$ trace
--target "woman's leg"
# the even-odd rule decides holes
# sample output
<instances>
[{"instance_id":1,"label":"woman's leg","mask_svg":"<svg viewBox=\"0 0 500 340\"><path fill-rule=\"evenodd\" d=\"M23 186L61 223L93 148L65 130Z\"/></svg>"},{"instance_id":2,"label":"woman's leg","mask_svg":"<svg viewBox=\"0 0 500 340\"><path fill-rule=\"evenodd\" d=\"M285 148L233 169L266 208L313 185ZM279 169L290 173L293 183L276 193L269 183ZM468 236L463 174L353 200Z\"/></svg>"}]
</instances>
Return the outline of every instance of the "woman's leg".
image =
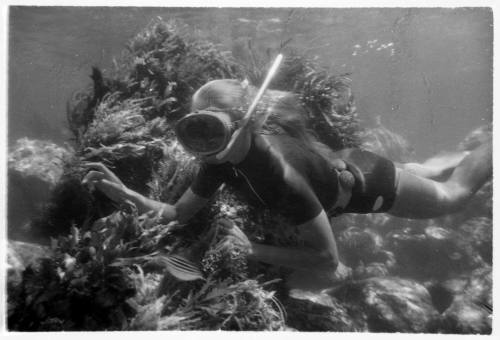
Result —
<instances>
[{"instance_id":1,"label":"woman's leg","mask_svg":"<svg viewBox=\"0 0 500 340\"><path fill-rule=\"evenodd\" d=\"M448 179L454 170L469 153L470 155L470 151L457 151L453 152L443 152L429 159L422 163L406 163L396 164L396 166L417 176L436 180L440 181L444 181Z\"/></svg>"},{"instance_id":2,"label":"woman's leg","mask_svg":"<svg viewBox=\"0 0 500 340\"><path fill-rule=\"evenodd\" d=\"M457 211L464 206L469 198L492 176L492 144L491 140L473 151L460 162L446 182L438 182L415 175L402 169L398 169L397 180L396 198L391 208L388 213L394 216L412 218L433 218Z\"/></svg>"}]
</instances>

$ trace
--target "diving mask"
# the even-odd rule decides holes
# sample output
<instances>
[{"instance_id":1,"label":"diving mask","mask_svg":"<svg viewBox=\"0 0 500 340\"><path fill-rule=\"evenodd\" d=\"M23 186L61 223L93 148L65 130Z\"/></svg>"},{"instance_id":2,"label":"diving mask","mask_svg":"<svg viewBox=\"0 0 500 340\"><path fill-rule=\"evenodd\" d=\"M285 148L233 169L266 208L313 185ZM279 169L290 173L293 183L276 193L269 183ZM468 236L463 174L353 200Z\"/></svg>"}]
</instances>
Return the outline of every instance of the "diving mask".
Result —
<instances>
[{"instance_id":1,"label":"diving mask","mask_svg":"<svg viewBox=\"0 0 500 340\"><path fill-rule=\"evenodd\" d=\"M206 156L215 154L225 149L229 142L234 131L240 127L242 120L232 121L230 114L224 112L210 111L203 110L189 114L178 121L175 127L175 132L179 141L187 151L195 155Z\"/></svg>"}]
</instances>

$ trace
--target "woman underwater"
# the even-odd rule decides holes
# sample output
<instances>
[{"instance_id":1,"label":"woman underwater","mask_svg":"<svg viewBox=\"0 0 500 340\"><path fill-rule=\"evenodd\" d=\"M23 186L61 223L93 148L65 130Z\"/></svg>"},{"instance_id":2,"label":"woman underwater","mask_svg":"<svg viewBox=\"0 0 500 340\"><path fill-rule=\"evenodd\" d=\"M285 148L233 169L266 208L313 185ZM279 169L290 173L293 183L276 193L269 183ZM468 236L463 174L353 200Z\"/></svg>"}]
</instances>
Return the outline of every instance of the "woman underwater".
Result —
<instances>
[{"instance_id":1,"label":"woman underwater","mask_svg":"<svg viewBox=\"0 0 500 340\"><path fill-rule=\"evenodd\" d=\"M467 201L492 175L492 144L490 140L471 152L465 152L458 157L447 159L447 163L432 167L416 164L397 165L393 162L369 152L358 149L348 149L335 152L317 141L307 132L300 104L294 94L278 91L267 91L262 104L257 107L257 112L271 111L266 128L245 129L235 143L229 143L243 116L255 89L239 81L225 79L211 81L200 88L193 96L192 113L181 119L176 126L177 137L186 150L199 158L202 162L198 173L190 187L173 206L149 199L129 189L108 169L100 163L88 163L89 172L84 179L84 183L91 183L115 202L127 200L134 202L141 213L152 211L160 212L167 221L177 220L183 224L206 204L221 185L226 183L245 195L251 203L260 204L280 213L296 226L306 246L292 249L250 242L236 226L232 228L235 239L246 247L250 259L293 269L298 273L327 277L326 285L350 276L350 269L340 262L336 242L328 216L341 213L371 213L384 212L394 216L419 219L441 216L461 209ZM446 171L453 170L445 182L432 180Z\"/></svg>"}]
</instances>

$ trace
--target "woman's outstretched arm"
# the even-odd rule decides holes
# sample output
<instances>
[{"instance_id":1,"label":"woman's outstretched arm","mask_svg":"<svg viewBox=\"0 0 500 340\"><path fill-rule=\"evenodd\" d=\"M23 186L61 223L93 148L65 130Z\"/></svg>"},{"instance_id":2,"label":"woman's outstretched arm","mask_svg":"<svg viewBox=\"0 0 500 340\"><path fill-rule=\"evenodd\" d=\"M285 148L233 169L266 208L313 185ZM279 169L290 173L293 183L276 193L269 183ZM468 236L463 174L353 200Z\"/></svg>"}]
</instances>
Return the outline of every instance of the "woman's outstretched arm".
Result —
<instances>
[{"instance_id":1,"label":"woman's outstretched arm","mask_svg":"<svg viewBox=\"0 0 500 340\"><path fill-rule=\"evenodd\" d=\"M209 200L196 194L189 188L174 205L164 203L150 199L126 187L116 175L101 163L86 163L82 166L90 170L83 180L84 184L92 185L102 192L109 198L117 203L122 203L128 200L135 204L140 214L152 211L158 212L167 221L177 220L183 224L208 202Z\"/></svg>"},{"instance_id":2,"label":"woman's outstretched arm","mask_svg":"<svg viewBox=\"0 0 500 340\"><path fill-rule=\"evenodd\" d=\"M339 260L337 247L331 227L325 211L322 211L318 216L307 222L299 226L300 237L304 240L306 246L302 248L286 248L255 243L251 243L249 257L251 259L267 263L286 267L314 276L318 273L331 278L330 284L344 279L350 275L350 269L344 266Z\"/></svg>"},{"instance_id":3,"label":"woman's outstretched arm","mask_svg":"<svg viewBox=\"0 0 500 340\"><path fill-rule=\"evenodd\" d=\"M300 236L305 242L306 248L284 248L253 243L249 256L252 258L264 262L296 269L323 269L333 271L335 270L339 262L337 246L326 214L323 210L317 217L299 226Z\"/></svg>"},{"instance_id":4,"label":"woman's outstretched arm","mask_svg":"<svg viewBox=\"0 0 500 340\"><path fill-rule=\"evenodd\" d=\"M141 213L144 213L150 211L156 211L167 221L177 220L181 223L185 223L203 207L207 204L208 199L195 194L189 187L174 205L168 204L153 200L143 196L127 188L129 200L133 202L138 208Z\"/></svg>"}]
</instances>

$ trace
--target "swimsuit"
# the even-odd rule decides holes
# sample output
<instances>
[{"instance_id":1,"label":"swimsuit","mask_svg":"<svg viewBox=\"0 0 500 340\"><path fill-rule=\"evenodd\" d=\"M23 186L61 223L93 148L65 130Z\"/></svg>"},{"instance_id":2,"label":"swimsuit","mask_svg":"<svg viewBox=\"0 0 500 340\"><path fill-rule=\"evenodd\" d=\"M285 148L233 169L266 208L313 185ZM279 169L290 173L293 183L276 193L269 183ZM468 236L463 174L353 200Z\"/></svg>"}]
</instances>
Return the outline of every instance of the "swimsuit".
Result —
<instances>
[{"instance_id":1,"label":"swimsuit","mask_svg":"<svg viewBox=\"0 0 500 340\"><path fill-rule=\"evenodd\" d=\"M338 171L323 157L294 138L286 135L262 135L252 139L252 143L245 159L236 165L228 163L218 164L202 163L190 189L201 197L210 198L223 183L233 188L252 204L259 204L278 212L290 219L291 223L298 225L307 222L319 215L322 210L328 211L335 205L339 191ZM371 153L355 149L350 149L342 154L356 178L352 199L343 212L371 213L375 204L378 212L389 210L394 198L394 178L390 176L395 172L393 163ZM379 196L383 197L379 208L380 201ZM392 181L392 185L386 185Z\"/></svg>"},{"instance_id":2,"label":"swimsuit","mask_svg":"<svg viewBox=\"0 0 500 340\"><path fill-rule=\"evenodd\" d=\"M361 213L384 212L388 211L393 205L396 195L396 168L393 162L387 159L366 150L352 148L342 150L335 154L347 163L347 167L356 178L355 185L352 190L352 197L350 201L342 211L348 213Z\"/></svg>"}]
</instances>

